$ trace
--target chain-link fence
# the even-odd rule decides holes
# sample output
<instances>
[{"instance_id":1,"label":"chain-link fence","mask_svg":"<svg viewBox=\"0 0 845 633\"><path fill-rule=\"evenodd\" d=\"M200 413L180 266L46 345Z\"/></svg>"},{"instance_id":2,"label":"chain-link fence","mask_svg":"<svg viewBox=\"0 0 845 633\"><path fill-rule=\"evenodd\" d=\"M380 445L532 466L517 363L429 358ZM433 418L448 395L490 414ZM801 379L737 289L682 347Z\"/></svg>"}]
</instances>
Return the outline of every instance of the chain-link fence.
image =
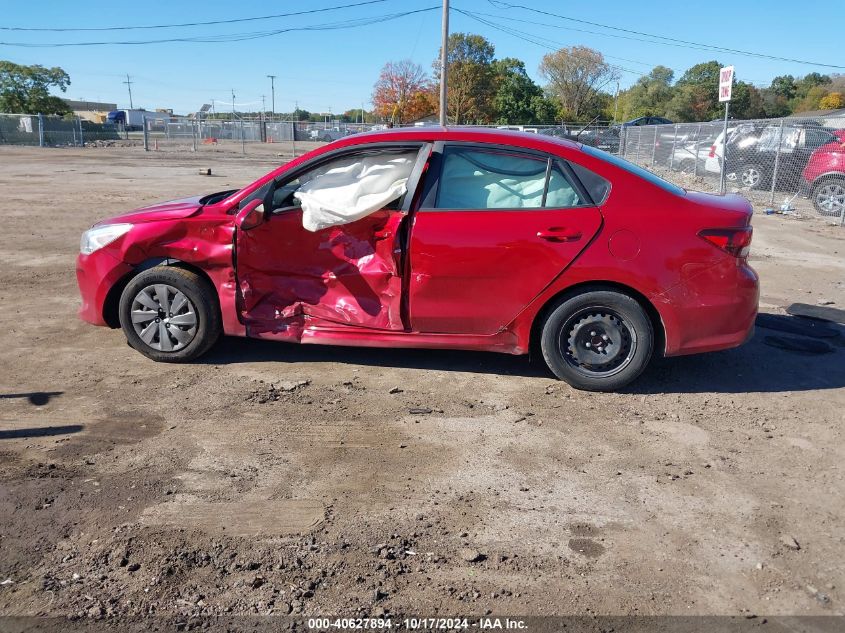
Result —
<instances>
[{"instance_id":1,"label":"chain-link fence","mask_svg":"<svg viewBox=\"0 0 845 633\"><path fill-rule=\"evenodd\" d=\"M605 134L618 137L616 152L624 158L656 172L667 179L687 188L713 192L727 191L740 193L764 208L767 213L804 213L815 214L845 222L845 118L811 118L790 117L782 119L728 121L726 139L723 121L617 128L615 134L610 127Z\"/></svg>"},{"instance_id":2,"label":"chain-link fence","mask_svg":"<svg viewBox=\"0 0 845 633\"><path fill-rule=\"evenodd\" d=\"M798 116L779 119L729 121L725 139L723 121L658 125L611 125L603 121L589 124L566 123L552 126L494 125L489 128L508 129L575 140L613 153L653 171L686 188L714 192L738 192L764 208L767 213L810 214L837 219L845 225L845 117L804 118ZM0 143L47 146L84 145L99 142L141 145L150 150L183 150L196 152L221 148L245 154L256 144L273 144L275 155L293 157L324 143L362 132L386 129L384 124L349 123L330 119L320 122L270 120L263 118L146 119L141 131L128 131L111 123L97 124L74 117L1 114L0 119Z\"/></svg>"},{"instance_id":3,"label":"chain-link fence","mask_svg":"<svg viewBox=\"0 0 845 633\"><path fill-rule=\"evenodd\" d=\"M119 140L121 136L117 127L111 124L98 124L75 117L65 117L41 115L9 114L0 114L0 144L47 146L83 146L86 142Z\"/></svg>"}]
</instances>

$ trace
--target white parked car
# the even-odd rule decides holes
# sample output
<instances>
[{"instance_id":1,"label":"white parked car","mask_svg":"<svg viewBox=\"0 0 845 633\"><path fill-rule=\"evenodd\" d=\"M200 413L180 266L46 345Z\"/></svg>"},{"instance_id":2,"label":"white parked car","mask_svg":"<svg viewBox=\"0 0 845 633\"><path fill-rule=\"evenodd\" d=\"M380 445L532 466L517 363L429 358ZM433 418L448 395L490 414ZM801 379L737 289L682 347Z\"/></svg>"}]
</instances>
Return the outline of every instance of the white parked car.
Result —
<instances>
[{"instance_id":1,"label":"white parked car","mask_svg":"<svg viewBox=\"0 0 845 633\"><path fill-rule=\"evenodd\" d=\"M337 140L349 134L347 130L336 127L332 128L322 129L312 129L309 134L310 140L319 140L329 142Z\"/></svg>"}]
</instances>

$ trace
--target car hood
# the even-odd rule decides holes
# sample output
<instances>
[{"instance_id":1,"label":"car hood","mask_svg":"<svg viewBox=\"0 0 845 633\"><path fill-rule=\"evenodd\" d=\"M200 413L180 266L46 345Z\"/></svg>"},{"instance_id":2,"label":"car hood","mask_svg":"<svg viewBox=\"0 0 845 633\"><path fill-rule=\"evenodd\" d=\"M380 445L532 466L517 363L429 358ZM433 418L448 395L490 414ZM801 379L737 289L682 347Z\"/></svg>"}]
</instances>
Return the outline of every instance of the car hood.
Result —
<instances>
[{"instance_id":1,"label":"car hood","mask_svg":"<svg viewBox=\"0 0 845 633\"><path fill-rule=\"evenodd\" d=\"M201 196L195 196L186 198L164 202L137 209L128 213L106 219L98 223L97 226L102 225L121 223L130 223L135 224L154 221L182 219L192 216L203 206L200 202Z\"/></svg>"}]
</instances>

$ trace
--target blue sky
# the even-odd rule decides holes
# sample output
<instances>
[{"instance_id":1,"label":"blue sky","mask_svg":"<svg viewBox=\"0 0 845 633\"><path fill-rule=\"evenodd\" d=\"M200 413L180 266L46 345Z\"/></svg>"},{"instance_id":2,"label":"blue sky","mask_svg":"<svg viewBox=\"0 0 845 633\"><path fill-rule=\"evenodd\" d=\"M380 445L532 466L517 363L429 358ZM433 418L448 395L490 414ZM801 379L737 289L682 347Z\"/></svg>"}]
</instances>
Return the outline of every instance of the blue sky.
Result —
<instances>
[{"instance_id":1,"label":"blue sky","mask_svg":"<svg viewBox=\"0 0 845 633\"><path fill-rule=\"evenodd\" d=\"M134 105L148 109L169 107L182 114L215 100L218 109L230 110L233 89L238 110L259 110L263 94L270 109L270 74L276 75L276 111L291 111L295 105L314 112L336 112L369 105L372 87L384 62L410 58L429 70L440 45L440 10L436 9L385 22L344 30L292 32L239 42L176 42L137 46L118 45L48 48L19 47L0 44L0 58L20 63L64 67L73 81L64 97L104 101L128 107L125 73L131 76ZM839 33L845 20L845 0L805 0L798 5L780 0L710 0L703 2L652 0L646 3L610 0L592 4L565 0L507 0L511 3L636 31L777 56L845 66L845 54ZM520 30L548 46L586 45L601 51L609 61L627 70L621 72L623 88L657 63L676 69L676 78L690 65L712 59L736 66L737 78L766 86L774 75L844 70L625 39L636 36L511 8L502 8L487 0L452 0L453 8L487 14L484 18L507 28ZM120 2L43 0L39 3L4 0L0 27L79 28L152 25L243 18L349 4L357 0L276 1L272 2L206 0L200 3L174 3L170 0L149 0ZM195 37L264 31L379 16L440 5L440 0L390 0L372 5L323 13L225 25L148 30L84 32L43 32L0 30L0 42L34 44ZM539 82L537 66L548 49L452 11L450 30L479 33L492 40L498 57L513 56L525 61L529 74Z\"/></svg>"}]
</instances>

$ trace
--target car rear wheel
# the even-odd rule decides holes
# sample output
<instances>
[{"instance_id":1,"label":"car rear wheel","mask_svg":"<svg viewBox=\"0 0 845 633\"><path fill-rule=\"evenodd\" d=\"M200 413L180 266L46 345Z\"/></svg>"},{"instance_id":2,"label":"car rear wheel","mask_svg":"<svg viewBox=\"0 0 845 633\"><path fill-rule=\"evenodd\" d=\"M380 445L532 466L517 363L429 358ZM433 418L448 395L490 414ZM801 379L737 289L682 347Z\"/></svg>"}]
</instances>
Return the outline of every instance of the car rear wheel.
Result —
<instances>
[{"instance_id":1,"label":"car rear wheel","mask_svg":"<svg viewBox=\"0 0 845 633\"><path fill-rule=\"evenodd\" d=\"M650 318L637 300L619 292L595 289L562 299L549 313L543 325L540 343L545 362L556 376L576 388L591 391L614 391L622 388L637 378L646 367L652 355L654 343L654 333Z\"/></svg>"},{"instance_id":2,"label":"car rear wheel","mask_svg":"<svg viewBox=\"0 0 845 633\"><path fill-rule=\"evenodd\" d=\"M821 182L815 186L812 197L815 208L820 214L828 216L841 216L845 207L845 179L839 178L833 178Z\"/></svg>"},{"instance_id":3,"label":"car rear wheel","mask_svg":"<svg viewBox=\"0 0 845 633\"><path fill-rule=\"evenodd\" d=\"M207 281L191 271L176 267L158 266L141 273L131 280L122 293L119 308L120 323L130 345L135 349L153 360L163 362L188 362L200 356L210 349L220 336L222 328L218 305L215 291Z\"/></svg>"}]
</instances>

